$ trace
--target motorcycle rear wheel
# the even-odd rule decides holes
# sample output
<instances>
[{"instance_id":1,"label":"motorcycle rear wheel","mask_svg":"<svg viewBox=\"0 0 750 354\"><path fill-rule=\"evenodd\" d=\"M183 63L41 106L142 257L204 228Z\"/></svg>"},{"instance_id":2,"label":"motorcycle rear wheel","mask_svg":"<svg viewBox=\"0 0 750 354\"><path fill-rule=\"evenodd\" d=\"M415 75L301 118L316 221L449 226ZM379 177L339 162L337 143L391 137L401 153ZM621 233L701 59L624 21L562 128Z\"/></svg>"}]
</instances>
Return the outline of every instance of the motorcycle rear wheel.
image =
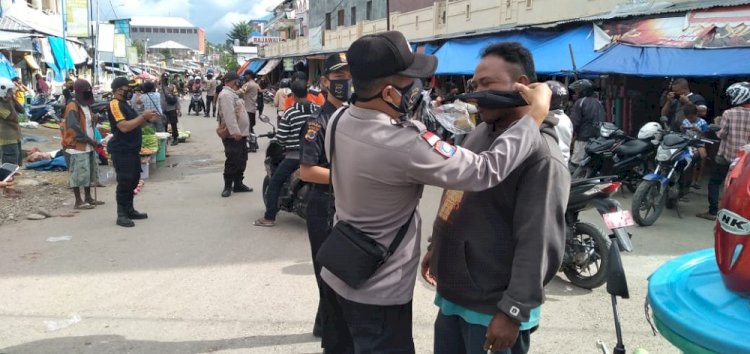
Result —
<instances>
[{"instance_id":1,"label":"motorcycle rear wheel","mask_svg":"<svg viewBox=\"0 0 750 354\"><path fill-rule=\"evenodd\" d=\"M609 247L611 242L598 227L592 224L583 222L577 222L574 228L575 235L573 239L567 241L573 243L570 247L576 254L570 256L574 261L564 266L563 271L572 284L585 289L592 289L602 286L606 281L606 270L609 260ZM577 264L575 260L579 255L587 257L585 264ZM591 272L593 266L595 271Z\"/></svg>"},{"instance_id":2,"label":"motorcycle rear wheel","mask_svg":"<svg viewBox=\"0 0 750 354\"><path fill-rule=\"evenodd\" d=\"M653 181L643 181L637 188L632 201L631 211L635 222L641 226L652 226L660 216L664 209L666 202L667 193L661 193L659 186L659 182Z\"/></svg>"}]
</instances>

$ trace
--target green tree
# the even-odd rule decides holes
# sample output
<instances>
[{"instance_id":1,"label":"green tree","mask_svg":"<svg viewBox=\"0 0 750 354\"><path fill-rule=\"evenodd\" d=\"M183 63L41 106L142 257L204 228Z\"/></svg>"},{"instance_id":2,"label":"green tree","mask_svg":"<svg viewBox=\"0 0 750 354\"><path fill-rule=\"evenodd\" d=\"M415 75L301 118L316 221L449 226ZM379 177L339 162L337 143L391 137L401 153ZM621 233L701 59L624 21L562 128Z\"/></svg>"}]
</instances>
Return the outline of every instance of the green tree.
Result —
<instances>
[{"instance_id":1,"label":"green tree","mask_svg":"<svg viewBox=\"0 0 750 354\"><path fill-rule=\"evenodd\" d=\"M235 39L239 40L239 45L246 46L250 37L252 30L251 26L245 22L239 22L232 25L232 29L227 35L229 43L233 43Z\"/></svg>"},{"instance_id":2,"label":"green tree","mask_svg":"<svg viewBox=\"0 0 750 354\"><path fill-rule=\"evenodd\" d=\"M139 57L143 57L145 53L145 46L142 40L138 39L137 39L133 41L133 46L135 46Z\"/></svg>"}]
</instances>

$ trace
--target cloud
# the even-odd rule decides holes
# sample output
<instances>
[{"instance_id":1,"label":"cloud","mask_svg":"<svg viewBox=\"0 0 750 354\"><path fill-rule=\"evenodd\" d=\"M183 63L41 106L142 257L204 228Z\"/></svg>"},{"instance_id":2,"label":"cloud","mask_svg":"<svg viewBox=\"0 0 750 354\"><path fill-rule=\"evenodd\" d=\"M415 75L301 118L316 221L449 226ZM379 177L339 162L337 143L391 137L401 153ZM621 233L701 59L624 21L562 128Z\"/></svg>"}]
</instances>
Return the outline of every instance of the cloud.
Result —
<instances>
[{"instance_id":1,"label":"cloud","mask_svg":"<svg viewBox=\"0 0 750 354\"><path fill-rule=\"evenodd\" d=\"M112 0L112 8L107 0L100 3L100 13L103 19L124 18L136 16L172 16L185 18L196 26L205 28L208 40L214 42L223 42L226 38L226 34L231 28L234 23L255 19L265 16L268 12L267 10L279 4L281 0L258 0L249 2L234 0Z\"/></svg>"}]
</instances>

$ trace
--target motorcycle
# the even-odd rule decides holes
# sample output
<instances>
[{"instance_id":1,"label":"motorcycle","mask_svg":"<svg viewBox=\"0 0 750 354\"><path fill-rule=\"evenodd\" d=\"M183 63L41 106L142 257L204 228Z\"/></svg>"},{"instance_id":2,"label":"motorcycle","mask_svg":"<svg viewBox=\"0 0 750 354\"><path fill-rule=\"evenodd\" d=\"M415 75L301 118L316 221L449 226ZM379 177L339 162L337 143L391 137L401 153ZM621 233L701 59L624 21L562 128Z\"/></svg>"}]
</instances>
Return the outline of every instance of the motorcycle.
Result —
<instances>
[{"instance_id":1,"label":"motorcycle","mask_svg":"<svg viewBox=\"0 0 750 354\"><path fill-rule=\"evenodd\" d=\"M637 139L628 136L614 124L607 122L600 125L600 136L591 140L585 147L586 156L573 173L572 177L576 179L607 175L616 175L623 184L629 191L634 192L646 173L650 170L649 166L655 154L657 145L661 138L653 130L645 130L646 126L640 130Z\"/></svg>"},{"instance_id":2,"label":"motorcycle","mask_svg":"<svg viewBox=\"0 0 750 354\"><path fill-rule=\"evenodd\" d=\"M51 97L47 95L41 94L36 96L28 107L28 116L31 121L42 123L49 121L58 122L63 113L64 105L60 95Z\"/></svg>"},{"instance_id":3,"label":"motorcycle","mask_svg":"<svg viewBox=\"0 0 750 354\"><path fill-rule=\"evenodd\" d=\"M304 219L306 218L306 211L309 198L309 193L311 186L300 178L300 173L298 168L283 185L278 200L279 209L285 211L292 213ZM266 150L266 155L264 161L266 173L262 184L263 200L266 204L266 192L270 182L271 177L280 163L284 158L284 148L275 138L276 131L274 126L270 123L270 119L266 115L261 115L259 120L270 125L273 129L269 133L258 135L258 137L269 138L269 144Z\"/></svg>"},{"instance_id":4,"label":"motorcycle","mask_svg":"<svg viewBox=\"0 0 750 354\"><path fill-rule=\"evenodd\" d=\"M591 289L599 287L606 282L606 270L609 265L610 259L610 238L627 240L627 243L619 246L629 251L632 249L628 227L634 224L629 211L623 209L617 200L611 198L621 186L622 182L616 181L617 176L606 176L572 181L568 204L565 212L566 226L566 245L561 270L573 284L582 288ZM579 214L583 211L595 207L612 233L611 237L606 237L602 230L593 224L580 221Z\"/></svg>"},{"instance_id":5,"label":"motorcycle","mask_svg":"<svg viewBox=\"0 0 750 354\"><path fill-rule=\"evenodd\" d=\"M195 115L200 115L201 111L205 110L205 103L203 99L202 92L200 91L191 92L191 98L188 110L188 114L190 114L191 110L195 112Z\"/></svg>"},{"instance_id":6,"label":"motorcycle","mask_svg":"<svg viewBox=\"0 0 750 354\"><path fill-rule=\"evenodd\" d=\"M262 94L264 102L267 104L269 104L273 103L275 95L275 90L268 88L270 89L263 90Z\"/></svg>"},{"instance_id":7,"label":"motorcycle","mask_svg":"<svg viewBox=\"0 0 750 354\"><path fill-rule=\"evenodd\" d=\"M644 180L638 187L633 198L631 210L635 220L641 226L649 226L654 224L665 208L676 209L678 217L682 218L678 204L679 199L687 195L690 191L692 172L698 158L696 148L703 144L713 144L714 141L680 133L668 133L664 137L657 151L655 158L657 165L653 172L644 176ZM713 124L711 130L716 131L720 128ZM667 132L666 125L663 132Z\"/></svg>"}]
</instances>

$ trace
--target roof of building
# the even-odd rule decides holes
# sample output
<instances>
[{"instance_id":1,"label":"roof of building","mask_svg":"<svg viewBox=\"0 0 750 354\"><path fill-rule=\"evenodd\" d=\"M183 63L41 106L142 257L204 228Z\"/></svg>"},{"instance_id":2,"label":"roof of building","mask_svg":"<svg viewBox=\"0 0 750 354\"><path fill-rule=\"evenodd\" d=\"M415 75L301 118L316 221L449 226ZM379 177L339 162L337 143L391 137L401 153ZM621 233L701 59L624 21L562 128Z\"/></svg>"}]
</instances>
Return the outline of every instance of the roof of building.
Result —
<instances>
[{"instance_id":1,"label":"roof of building","mask_svg":"<svg viewBox=\"0 0 750 354\"><path fill-rule=\"evenodd\" d=\"M233 49L234 53L241 54L254 54L258 52L258 48L255 46L233 46Z\"/></svg>"},{"instance_id":2,"label":"roof of building","mask_svg":"<svg viewBox=\"0 0 750 354\"><path fill-rule=\"evenodd\" d=\"M9 16L0 17L0 30L8 31L21 32L30 32L34 29L26 25L25 25L14 18Z\"/></svg>"},{"instance_id":3,"label":"roof of building","mask_svg":"<svg viewBox=\"0 0 750 354\"><path fill-rule=\"evenodd\" d=\"M174 49L187 50L191 50L193 49L189 47L171 40L170 40L150 46L149 45L149 49Z\"/></svg>"},{"instance_id":4,"label":"roof of building","mask_svg":"<svg viewBox=\"0 0 750 354\"><path fill-rule=\"evenodd\" d=\"M188 27L191 28L196 27L186 19L179 17L167 17L135 16L130 18L130 25L140 27L175 27L184 28Z\"/></svg>"},{"instance_id":5,"label":"roof of building","mask_svg":"<svg viewBox=\"0 0 750 354\"><path fill-rule=\"evenodd\" d=\"M560 21L553 24L555 25L574 22L587 22L608 20L636 16L649 16L670 14L701 10L705 10L718 7L730 7L750 4L750 0L695 0L674 4L664 2L636 4L627 4L619 6L610 12L592 16Z\"/></svg>"}]
</instances>

